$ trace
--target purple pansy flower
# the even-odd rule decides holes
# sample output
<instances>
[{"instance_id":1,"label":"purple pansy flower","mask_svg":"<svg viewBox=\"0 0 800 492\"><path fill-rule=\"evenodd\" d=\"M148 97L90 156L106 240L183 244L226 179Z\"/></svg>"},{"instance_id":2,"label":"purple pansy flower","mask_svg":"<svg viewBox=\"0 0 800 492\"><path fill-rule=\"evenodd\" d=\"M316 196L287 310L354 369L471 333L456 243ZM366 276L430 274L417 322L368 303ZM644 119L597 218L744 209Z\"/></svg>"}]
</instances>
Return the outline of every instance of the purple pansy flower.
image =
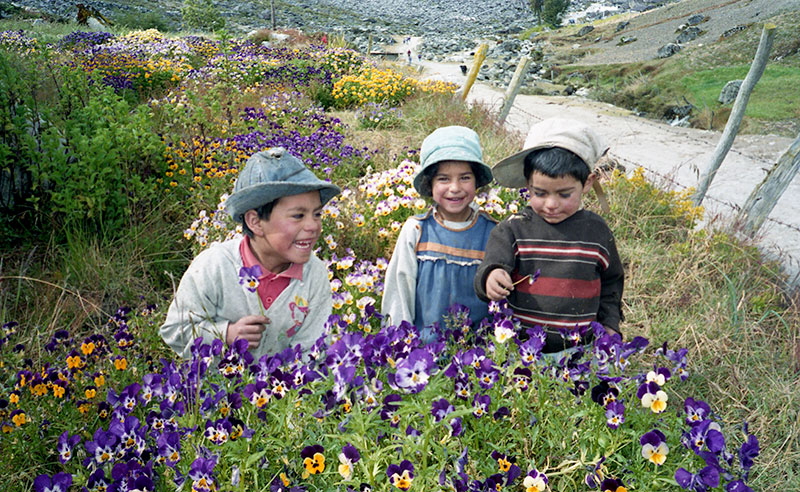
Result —
<instances>
[{"instance_id":1,"label":"purple pansy flower","mask_svg":"<svg viewBox=\"0 0 800 492\"><path fill-rule=\"evenodd\" d=\"M360 453L353 445L348 442L342 449L342 451L338 456L340 463L338 469L339 473L345 480L349 480L351 478L353 471L353 465L360 460Z\"/></svg>"},{"instance_id":2,"label":"purple pansy flower","mask_svg":"<svg viewBox=\"0 0 800 492\"><path fill-rule=\"evenodd\" d=\"M607 491L617 492L621 488L627 490L623 483L620 479L612 478L605 478L600 485L600 490L604 492Z\"/></svg>"},{"instance_id":3,"label":"purple pansy flower","mask_svg":"<svg viewBox=\"0 0 800 492\"><path fill-rule=\"evenodd\" d=\"M74 435L70 438L67 431L65 431L60 435L57 446L57 450L59 455L59 461L64 464L71 459L73 452L73 448L79 443L81 439L80 435Z\"/></svg>"},{"instance_id":4,"label":"purple pansy flower","mask_svg":"<svg viewBox=\"0 0 800 492\"><path fill-rule=\"evenodd\" d=\"M453 405L446 399L442 398L432 403L432 407L431 412L436 422L440 421L450 413L455 410Z\"/></svg>"},{"instance_id":5,"label":"purple pansy flower","mask_svg":"<svg viewBox=\"0 0 800 492\"><path fill-rule=\"evenodd\" d=\"M481 360L480 365L475 370L475 375L481 388L488 390L492 388L499 377L500 373L499 369L496 367L491 359L487 358Z\"/></svg>"},{"instance_id":6,"label":"purple pansy flower","mask_svg":"<svg viewBox=\"0 0 800 492\"><path fill-rule=\"evenodd\" d=\"M473 399L473 415L477 418L481 417L487 412L489 407L491 403L491 397L488 395L480 395L476 394Z\"/></svg>"},{"instance_id":7,"label":"purple pansy flower","mask_svg":"<svg viewBox=\"0 0 800 492\"><path fill-rule=\"evenodd\" d=\"M711 489L716 488L719 484L720 479L719 472L715 466L706 466L695 475L683 468L677 469L674 476L677 483L685 490L691 490L695 492L706 492Z\"/></svg>"},{"instance_id":8,"label":"purple pansy flower","mask_svg":"<svg viewBox=\"0 0 800 492\"><path fill-rule=\"evenodd\" d=\"M643 457L653 463L660 466L665 462L669 449L666 443L666 437L660 430L655 429L644 434L640 439L640 443L642 447L642 451L641 452Z\"/></svg>"},{"instance_id":9,"label":"purple pansy flower","mask_svg":"<svg viewBox=\"0 0 800 492\"><path fill-rule=\"evenodd\" d=\"M686 424L693 425L707 418L711 412L710 406L705 402L701 400L695 400L689 396L684 403L684 409L686 413Z\"/></svg>"},{"instance_id":10,"label":"purple pansy flower","mask_svg":"<svg viewBox=\"0 0 800 492\"><path fill-rule=\"evenodd\" d=\"M257 264L250 267L241 267L239 271L239 282L240 284L246 292L256 292L259 284L259 279L263 274L261 266Z\"/></svg>"},{"instance_id":11,"label":"purple pansy flower","mask_svg":"<svg viewBox=\"0 0 800 492\"><path fill-rule=\"evenodd\" d=\"M526 492L541 492L545 490L547 486L548 480L547 476L543 473L535 469L529 471L523 480L523 486Z\"/></svg>"},{"instance_id":12,"label":"purple pansy flower","mask_svg":"<svg viewBox=\"0 0 800 492\"><path fill-rule=\"evenodd\" d=\"M722 451L725 446L725 440L718 423L708 420L704 420L694 425L683 437L682 442L689 445L687 447L697 453L706 449L716 454Z\"/></svg>"},{"instance_id":13,"label":"purple pansy flower","mask_svg":"<svg viewBox=\"0 0 800 492\"><path fill-rule=\"evenodd\" d=\"M216 464L216 458L213 457L209 458L198 457L191 465L188 476L192 481L192 491L201 492L210 492L218 488L213 475L213 471Z\"/></svg>"},{"instance_id":14,"label":"purple pansy flower","mask_svg":"<svg viewBox=\"0 0 800 492\"><path fill-rule=\"evenodd\" d=\"M427 384L430 377L430 371L434 368L433 358L426 350L420 349L414 349L404 360L397 364L396 372L392 376L391 372L388 378L391 386L392 380L396 387L410 393L416 393L423 390Z\"/></svg>"},{"instance_id":15,"label":"purple pansy flower","mask_svg":"<svg viewBox=\"0 0 800 492\"><path fill-rule=\"evenodd\" d=\"M607 457L603 456L595 465L591 471L587 473L585 477L584 482L587 486L594 489L600 487L603 477L602 466ZM616 491L615 488L610 490Z\"/></svg>"},{"instance_id":16,"label":"purple pansy flower","mask_svg":"<svg viewBox=\"0 0 800 492\"><path fill-rule=\"evenodd\" d=\"M642 383L637 392L637 396L641 401L642 407L650 408L653 413L661 413L666 409L668 396L655 381Z\"/></svg>"},{"instance_id":17,"label":"purple pansy flower","mask_svg":"<svg viewBox=\"0 0 800 492\"><path fill-rule=\"evenodd\" d=\"M744 473L743 476L744 480L747 480L750 468L753 466L754 459L759 455L759 443L757 437L748 433L748 426L746 422L744 424L744 431L748 436L746 441L742 445L739 450L739 457L741 466Z\"/></svg>"},{"instance_id":18,"label":"purple pansy flower","mask_svg":"<svg viewBox=\"0 0 800 492\"><path fill-rule=\"evenodd\" d=\"M461 435L463 431L462 421L461 417L457 417L450 420L449 424L451 428L451 434L453 437L457 437Z\"/></svg>"},{"instance_id":19,"label":"purple pansy flower","mask_svg":"<svg viewBox=\"0 0 800 492\"><path fill-rule=\"evenodd\" d=\"M410 488L413 480L414 474L413 475L414 469L413 464L408 460L404 460L399 464L390 464L387 469L387 475L392 485L404 491Z\"/></svg>"},{"instance_id":20,"label":"purple pansy flower","mask_svg":"<svg viewBox=\"0 0 800 492\"><path fill-rule=\"evenodd\" d=\"M620 402L612 402L607 405L605 414L608 427L612 429L617 429L621 424L625 422L625 415L624 417L625 408L624 404Z\"/></svg>"},{"instance_id":21,"label":"purple pansy flower","mask_svg":"<svg viewBox=\"0 0 800 492\"><path fill-rule=\"evenodd\" d=\"M726 486L726 492L754 492L753 489L746 485L744 481L740 480L729 482Z\"/></svg>"},{"instance_id":22,"label":"purple pansy flower","mask_svg":"<svg viewBox=\"0 0 800 492\"><path fill-rule=\"evenodd\" d=\"M52 478L47 475L39 475L34 480L34 490L37 492L67 492L72 483L72 475L64 472L60 472L55 474Z\"/></svg>"}]
</instances>

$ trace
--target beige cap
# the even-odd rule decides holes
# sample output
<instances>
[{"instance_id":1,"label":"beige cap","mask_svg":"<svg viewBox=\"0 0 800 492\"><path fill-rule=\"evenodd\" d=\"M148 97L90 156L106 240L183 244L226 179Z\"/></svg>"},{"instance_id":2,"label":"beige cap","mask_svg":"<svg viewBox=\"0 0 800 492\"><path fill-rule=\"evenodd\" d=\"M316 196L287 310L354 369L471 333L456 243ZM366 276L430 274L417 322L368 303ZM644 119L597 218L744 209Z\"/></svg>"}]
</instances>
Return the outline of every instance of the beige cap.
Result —
<instances>
[{"instance_id":1,"label":"beige cap","mask_svg":"<svg viewBox=\"0 0 800 492\"><path fill-rule=\"evenodd\" d=\"M502 186L513 188L523 188L527 186L524 174L524 162L527 155L536 149L559 147L570 151L578 155L588 166L592 172L597 161L607 152L608 148L593 129L579 121L561 118L550 118L531 126L523 146L524 150L506 158L496 164L492 168L492 173L496 181Z\"/></svg>"}]
</instances>

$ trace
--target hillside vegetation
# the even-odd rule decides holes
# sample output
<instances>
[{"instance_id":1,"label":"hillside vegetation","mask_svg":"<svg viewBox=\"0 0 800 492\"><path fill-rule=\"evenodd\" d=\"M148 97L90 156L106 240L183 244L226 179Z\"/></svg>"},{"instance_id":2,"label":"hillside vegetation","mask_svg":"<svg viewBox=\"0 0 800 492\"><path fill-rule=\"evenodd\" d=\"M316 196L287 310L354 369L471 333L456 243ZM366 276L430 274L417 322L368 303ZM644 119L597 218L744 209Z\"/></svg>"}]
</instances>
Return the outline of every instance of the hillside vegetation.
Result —
<instances>
[{"instance_id":1,"label":"hillside vegetation","mask_svg":"<svg viewBox=\"0 0 800 492\"><path fill-rule=\"evenodd\" d=\"M675 40L677 32L659 32L659 12L664 8L640 14L636 30L617 32L620 23L631 20L630 15L621 15L593 22L593 32L579 38L576 33L586 25L575 25L544 33L522 33L546 41L543 52L554 67L554 83L588 89L588 97L633 110L647 117L672 121L676 116L676 109L688 104L692 106L690 122L693 127L723 130L733 103L723 105L716 99L727 81L745 78L755 54L764 23L774 23L777 27L769 64L750 97L741 133L769 133L792 137L800 133L800 97L790 89L800 83L800 11L795 10L743 25L744 29L725 36L712 39L707 35L668 58L655 58L655 52L662 46ZM629 44L636 47L626 63L604 61L604 50L615 50L615 57L625 57L625 46L609 45L610 40L624 39L625 35L634 40ZM701 30L711 30L708 23L714 23L716 12L711 11L707 21L698 25ZM642 45L648 48L646 57L642 58Z\"/></svg>"}]
</instances>

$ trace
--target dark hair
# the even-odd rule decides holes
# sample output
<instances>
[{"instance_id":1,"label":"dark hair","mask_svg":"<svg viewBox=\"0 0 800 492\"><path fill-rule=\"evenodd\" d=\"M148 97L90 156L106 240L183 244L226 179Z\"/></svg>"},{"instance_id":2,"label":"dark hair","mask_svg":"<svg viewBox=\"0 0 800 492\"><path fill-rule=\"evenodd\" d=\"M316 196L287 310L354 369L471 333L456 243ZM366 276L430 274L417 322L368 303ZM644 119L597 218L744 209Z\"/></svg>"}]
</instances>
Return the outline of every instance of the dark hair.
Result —
<instances>
[{"instance_id":1,"label":"dark hair","mask_svg":"<svg viewBox=\"0 0 800 492\"><path fill-rule=\"evenodd\" d=\"M257 213L259 219L264 220L268 220L275 204L279 199L277 199L272 201L254 209ZM251 238L253 237L253 233L247 225L244 219L244 215L242 215L242 222L243 230L244 234Z\"/></svg>"},{"instance_id":2,"label":"dark hair","mask_svg":"<svg viewBox=\"0 0 800 492\"><path fill-rule=\"evenodd\" d=\"M558 147L551 147L534 150L525 157L524 164L524 175L527 182L529 182L531 174L535 171L539 172L551 178L557 178L565 176L570 176L581 182L584 186L591 172L588 165L577 155L569 150Z\"/></svg>"},{"instance_id":3,"label":"dark hair","mask_svg":"<svg viewBox=\"0 0 800 492\"><path fill-rule=\"evenodd\" d=\"M433 178L438 170L439 166L442 162L466 162L468 161L457 161L443 160L430 165L429 167L422 171L421 179L418 192L422 197L432 197L432 186ZM479 164L472 162L468 162L470 164L471 170L477 182L481 172Z\"/></svg>"}]
</instances>

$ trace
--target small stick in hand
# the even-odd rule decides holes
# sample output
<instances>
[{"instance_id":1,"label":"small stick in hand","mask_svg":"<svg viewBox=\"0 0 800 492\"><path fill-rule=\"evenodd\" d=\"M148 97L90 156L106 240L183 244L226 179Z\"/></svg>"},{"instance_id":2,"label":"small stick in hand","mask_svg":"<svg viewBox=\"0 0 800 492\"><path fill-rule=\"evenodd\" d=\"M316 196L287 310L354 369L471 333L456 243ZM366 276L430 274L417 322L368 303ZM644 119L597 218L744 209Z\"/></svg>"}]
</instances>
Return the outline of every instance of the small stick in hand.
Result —
<instances>
[{"instance_id":1,"label":"small stick in hand","mask_svg":"<svg viewBox=\"0 0 800 492\"><path fill-rule=\"evenodd\" d=\"M530 274L523 277L512 284L512 286L515 286L520 283L526 280L527 280L529 285L533 284L538 278L539 277L541 272L538 268L535 273L531 275Z\"/></svg>"}]
</instances>

